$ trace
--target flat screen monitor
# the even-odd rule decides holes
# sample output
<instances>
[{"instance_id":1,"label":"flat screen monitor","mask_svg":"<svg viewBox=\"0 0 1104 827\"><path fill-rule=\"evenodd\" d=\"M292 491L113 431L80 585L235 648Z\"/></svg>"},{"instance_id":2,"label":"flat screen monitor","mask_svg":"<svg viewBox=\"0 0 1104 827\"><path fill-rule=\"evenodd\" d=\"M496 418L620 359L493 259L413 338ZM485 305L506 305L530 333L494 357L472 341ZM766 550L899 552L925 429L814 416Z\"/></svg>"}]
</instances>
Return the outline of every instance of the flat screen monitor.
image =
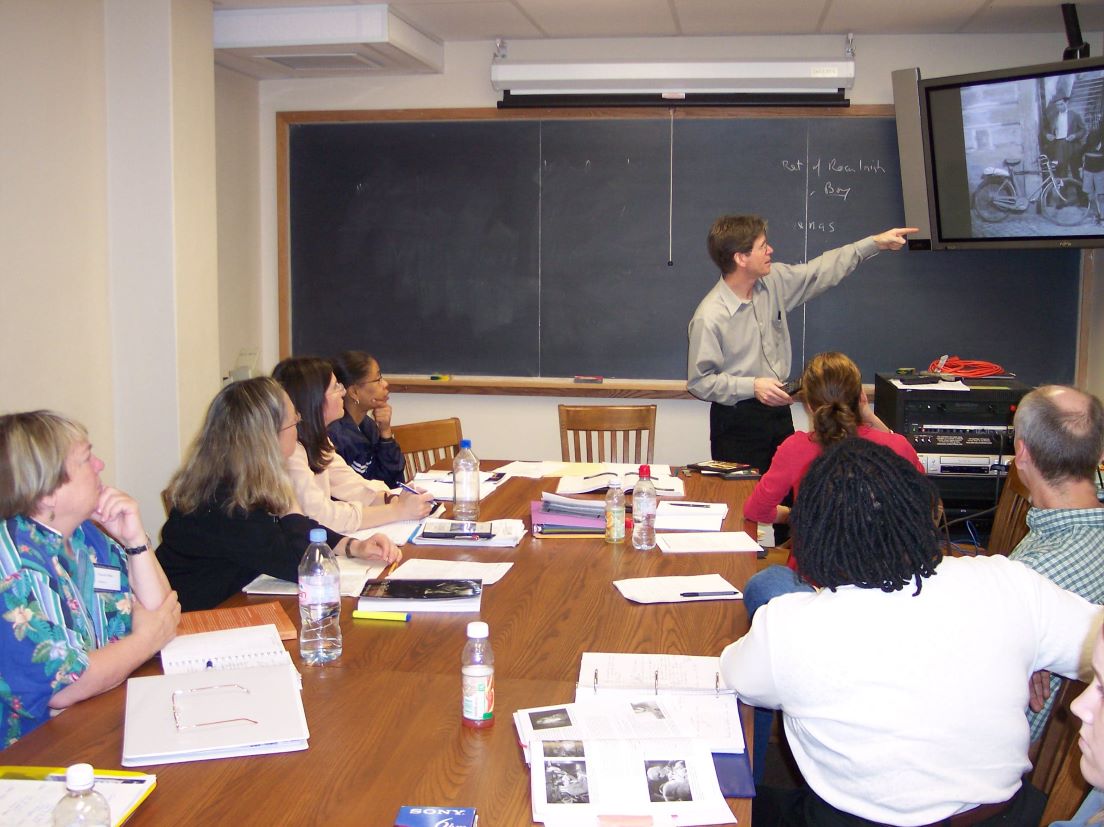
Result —
<instances>
[{"instance_id":1,"label":"flat screen monitor","mask_svg":"<svg viewBox=\"0 0 1104 827\"><path fill-rule=\"evenodd\" d=\"M1072 247L1104 247L1104 136L1100 130L1104 104L1104 59L1096 58L919 81L918 89L933 249Z\"/></svg>"}]
</instances>

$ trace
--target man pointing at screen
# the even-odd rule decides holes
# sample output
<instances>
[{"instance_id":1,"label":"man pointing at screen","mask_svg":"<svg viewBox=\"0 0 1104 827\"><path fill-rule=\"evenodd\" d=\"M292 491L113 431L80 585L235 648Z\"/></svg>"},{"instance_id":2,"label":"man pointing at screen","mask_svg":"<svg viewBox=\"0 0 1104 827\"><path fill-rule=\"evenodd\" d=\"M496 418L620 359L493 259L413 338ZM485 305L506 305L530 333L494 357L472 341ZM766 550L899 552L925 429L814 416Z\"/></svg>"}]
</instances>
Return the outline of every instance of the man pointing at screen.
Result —
<instances>
[{"instance_id":1,"label":"man pointing at screen","mask_svg":"<svg viewBox=\"0 0 1104 827\"><path fill-rule=\"evenodd\" d=\"M916 228L895 228L827 252L803 265L772 264L766 221L757 216L727 216L717 219L709 232L708 247L711 259L718 265L722 277L699 305L689 325L688 390L697 397L710 402L710 434L712 459L745 462L765 472L778 445L794 431L789 406L794 401L782 386L790 375L792 354L786 315L842 280L862 262L883 250L899 250Z\"/></svg>"}]
</instances>

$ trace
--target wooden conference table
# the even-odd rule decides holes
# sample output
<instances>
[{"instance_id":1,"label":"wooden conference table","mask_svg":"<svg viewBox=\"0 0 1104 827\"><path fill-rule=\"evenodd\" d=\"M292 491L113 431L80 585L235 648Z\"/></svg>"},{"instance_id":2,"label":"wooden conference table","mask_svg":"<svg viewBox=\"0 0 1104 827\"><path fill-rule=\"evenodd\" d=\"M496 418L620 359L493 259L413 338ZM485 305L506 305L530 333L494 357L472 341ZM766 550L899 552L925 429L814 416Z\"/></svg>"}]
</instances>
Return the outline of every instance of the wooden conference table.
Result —
<instances>
[{"instance_id":1,"label":"wooden conference table","mask_svg":"<svg viewBox=\"0 0 1104 827\"><path fill-rule=\"evenodd\" d=\"M573 701L581 653L588 651L714 655L748 628L742 601L712 601L689 604L636 605L622 598L610 582L630 577L718 572L741 589L756 568L754 554L668 554L635 551L629 542L609 546L599 539L535 539L528 534L515 550L405 546L406 557L514 562L509 574L484 592L480 617L489 623L496 661L496 725L480 731L461 726L459 660L471 614L414 615L409 623L352 620L353 599L342 605L343 657L322 669L301 665L296 641L286 642L303 677L303 699L311 736L308 751L147 767L158 779L157 787L127 824L230 823L390 825L400 805L476 806L485 827L532 825L528 768L523 761L510 714L517 709ZM67 710L3 752L4 764L63 766L84 760L101 769L120 767L126 685ZM481 518L529 518L530 502L557 483L552 480L511 479L483 501ZM729 503L725 530L741 529L742 505L753 484L695 475L684 477L688 498ZM750 824L750 799L728 801L740 824ZM160 674L159 660L154 659L135 674ZM295 599L283 599L287 613L299 624ZM268 600L237 595L227 605Z\"/></svg>"}]
</instances>

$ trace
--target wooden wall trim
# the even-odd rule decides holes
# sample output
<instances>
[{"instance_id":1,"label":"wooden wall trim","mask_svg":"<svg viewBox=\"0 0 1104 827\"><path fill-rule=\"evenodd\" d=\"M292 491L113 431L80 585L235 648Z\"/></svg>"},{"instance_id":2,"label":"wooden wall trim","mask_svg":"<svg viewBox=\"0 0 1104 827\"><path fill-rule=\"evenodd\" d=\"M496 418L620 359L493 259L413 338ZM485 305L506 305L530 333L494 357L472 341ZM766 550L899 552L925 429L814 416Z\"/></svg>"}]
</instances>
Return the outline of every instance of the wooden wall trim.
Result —
<instances>
[{"instance_id":1,"label":"wooden wall trim","mask_svg":"<svg viewBox=\"0 0 1104 827\"><path fill-rule=\"evenodd\" d=\"M453 394L591 397L653 399L695 399L686 389L685 380L652 380L606 379L601 383L579 383L568 377L543 377L539 378L488 376L452 376L447 380L432 380L425 376L399 375L386 374L390 392Z\"/></svg>"}]
</instances>

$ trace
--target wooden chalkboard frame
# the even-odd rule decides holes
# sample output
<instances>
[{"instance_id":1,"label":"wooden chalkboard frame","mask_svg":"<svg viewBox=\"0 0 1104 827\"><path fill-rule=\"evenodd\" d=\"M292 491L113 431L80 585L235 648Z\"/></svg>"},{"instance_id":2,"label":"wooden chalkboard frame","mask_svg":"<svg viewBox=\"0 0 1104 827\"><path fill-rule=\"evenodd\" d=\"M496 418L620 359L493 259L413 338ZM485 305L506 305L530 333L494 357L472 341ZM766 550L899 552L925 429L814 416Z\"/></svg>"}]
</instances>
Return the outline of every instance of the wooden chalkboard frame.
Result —
<instances>
[{"instance_id":1,"label":"wooden chalkboard frame","mask_svg":"<svg viewBox=\"0 0 1104 827\"><path fill-rule=\"evenodd\" d=\"M834 108L782 108L778 107L669 109L643 108L549 109L507 110L481 108L448 109L293 111L276 113L278 288L278 339L281 358L288 355L292 347L291 311L290 130L293 125L387 122L550 120L593 120L669 118L673 120L734 119L892 118L895 109L888 105L860 105ZM581 386L571 377L454 377L450 383L430 382L427 377L407 376L392 382L393 389L412 392L453 393L679 398L691 398L682 382L667 380L608 381L600 385ZM1088 300L1086 273L1091 270L1091 259L1082 255L1080 271L1081 293L1081 329L1077 338L1075 361L1076 381L1083 381L1086 369L1085 306Z\"/></svg>"}]
</instances>

